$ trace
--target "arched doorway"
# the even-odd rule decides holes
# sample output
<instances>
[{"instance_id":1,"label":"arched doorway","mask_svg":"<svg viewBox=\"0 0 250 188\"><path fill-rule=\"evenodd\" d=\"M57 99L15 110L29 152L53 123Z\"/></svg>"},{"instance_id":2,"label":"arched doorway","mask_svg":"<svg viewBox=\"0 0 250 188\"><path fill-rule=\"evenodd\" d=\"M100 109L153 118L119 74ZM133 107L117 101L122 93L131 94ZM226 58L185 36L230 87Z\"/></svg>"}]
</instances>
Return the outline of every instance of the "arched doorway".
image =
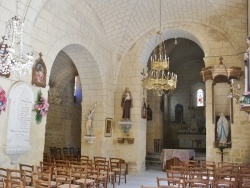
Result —
<instances>
[{"instance_id":1,"label":"arched doorway","mask_svg":"<svg viewBox=\"0 0 250 188\"><path fill-rule=\"evenodd\" d=\"M81 123L82 109L81 104L82 100L81 89L81 85L77 70L74 63L68 55L64 52L60 51L57 56L53 64L49 80L49 85L48 98L50 106L50 109L47 116L47 120L45 138L45 144L44 149L45 153L55 153L58 155L75 155L80 154L81 142Z\"/></svg>"},{"instance_id":2,"label":"arched doorway","mask_svg":"<svg viewBox=\"0 0 250 188\"><path fill-rule=\"evenodd\" d=\"M186 135L183 133L188 133L189 130L191 130L192 116L190 116L192 108L189 107L195 106L191 100L192 86L197 83L204 83L200 74L201 69L205 66L203 61L204 53L200 46L194 42L185 38L178 38L176 43L174 38L165 41L167 51L170 61L170 72L175 72L178 76L177 87L173 94L169 96L163 96L160 98L154 96L149 90L147 95L148 99L148 102L151 107L154 114L157 114L152 121L147 122L148 127L147 132L147 151L154 151L155 144L153 144L155 139L162 139L162 148L180 148L179 140L184 138ZM179 103L183 108L181 121L175 122L175 108ZM204 113L200 107L196 123L200 126L206 126L204 125L200 125L200 119L204 120ZM185 148L193 148L197 150L200 145L195 144L194 142L192 146L192 140L187 140L191 143ZM205 124L205 121L201 122ZM206 145L204 142L204 147Z\"/></svg>"}]
</instances>

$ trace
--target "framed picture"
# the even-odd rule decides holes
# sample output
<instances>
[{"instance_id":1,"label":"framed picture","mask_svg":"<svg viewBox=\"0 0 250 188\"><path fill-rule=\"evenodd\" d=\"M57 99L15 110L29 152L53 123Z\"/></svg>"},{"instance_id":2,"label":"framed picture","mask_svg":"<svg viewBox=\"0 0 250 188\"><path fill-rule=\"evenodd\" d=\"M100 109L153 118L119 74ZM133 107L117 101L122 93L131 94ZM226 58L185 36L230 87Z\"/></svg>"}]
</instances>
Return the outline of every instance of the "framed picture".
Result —
<instances>
[{"instance_id":1,"label":"framed picture","mask_svg":"<svg viewBox=\"0 0 250 188\"><path fill-rule=\"evenodd\" d=\"M105 137L111 137L112 135L112 126L113 122L112 118L106 118L105 125Z\"/></svg>"},{"instance_id":2,"label":"framed picture","mask_svg":"<svg viewBox=\"0 0 250 188\"><path fill-rule=\"evenodd\" d=\"M32 69L32 85L34 85L45 88L46 86L46 77L47 71L46 66L42 58L42 54L40 52L39 55L40 56L35 62Z\"/></svg>"}]
</instances>

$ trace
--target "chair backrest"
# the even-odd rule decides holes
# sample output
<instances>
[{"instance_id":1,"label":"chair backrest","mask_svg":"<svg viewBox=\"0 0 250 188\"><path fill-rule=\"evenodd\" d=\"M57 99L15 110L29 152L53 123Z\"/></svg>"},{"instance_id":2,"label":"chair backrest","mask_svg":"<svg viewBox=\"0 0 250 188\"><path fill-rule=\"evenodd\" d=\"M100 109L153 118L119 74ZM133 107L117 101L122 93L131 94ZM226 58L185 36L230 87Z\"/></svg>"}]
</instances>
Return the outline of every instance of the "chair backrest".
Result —
<instances>
[{"instance_id":1,"label":"chair backrest","mask_svg":"<svg viewBox=\"0 0 250 188\"><path fill-rule=\"evenodd\" d=\"M75 148L74 147L70 147L69 150L69 154L72 156L76 155L75 154Z\"/></svg>"},{"instance_id":2,"label":"chair backrest","mask_svg":"<svg viewBox=\"0 0 250 188\"><path fill-rule=\"evenodd\" d=\"M184 179L183 182L183 186L184 188L189 187L205 188L209 188L210 184L209 186L209 179L195 178L194 179L190 179L188 180Z\"/></svg>"},{"instance_id":3,"label":"chair backrest","mask_svg":"<svg viewBox=\"0 0 250 188\"><path fill-rule=\"evenodd\" d=\"M121 159L119 158L110 158L110 165L111 171L116 168L119 168L120 163Z\"/></svg>"},{"instance_id":4,"label":"chair backrest","mask_svg":"<svg viewBox=\"0 0 250 188\"><path fill-rule=\"evenodd\" d=\"M170 183L168 178L164 177L156 177L156 182L158 187L166 187L168 183ZM179 184L175 183L176 187L178 185L179 187Z\"/></svg>"},{"instance_id":5,"label":"chair backrest","mask_svg":"<svg viewBox=\"0 0 250 188\"><path fill-rule=\"evenodd\" d=\"M8 179L3 179L3 188L23 188L24 186L23 182L21 181L12 180Z\"/></svg>"},{"instance_id":6,"label":"chair backrest","mask_svg":"<svg viewBox=\"0 0 250 188\"><path fill-rule=\"evenodd\" d=\"M88 160L89 158L89 156L83 155L82 156L81 154L80 159L84 160Z\"/></svg>"},{"instance_id":7,"label":"chair backrest","mask_svg":"<svg viewBox=\"0 0 250 188\"><path fill-rule=\"evenodd\" d=\"M58 187L63 184L69 184L69 187L71 187L72 178L70 177L72 177L71 174L71 169L69 168L59 168L55 167L54 170L55 178L56 182L56 186Z\"/></svg>"},{"instance_id":8,"label":"chair backrest","mask_svg":"<svg viewBox=\"0 0 250 188\"><path fill-rule=\"evenodd\" d=\"M74 179L74 181L78 179L85 178L85 175L86 171L85 173L86 166L80 165L71 164L70 169L71 167L71 174Z\"/></svg>"},{"instance_id":9,"label":"chair backrest","mask_svg":"<svg viewBox=\"0 0 250 188\"><path fill-rule=\"evenodd\" d=\"M9 169L4 168L0 168L0 177L1 181L3 179L9 179Z\"/></svg>"},{"instance_id":10,"label":"chair backrest","mask_svg":"<svg viewBox=\"0 0 250 188\"><path fill-rule=\"evenodd\" d=\"M109 161L108 160L102 161L104 160L100 160L98 161L97 159L96 164L96 170L97 170L103 174L105 174L108 178L110 170Z\"/></svg>"},{"instance_id":11,"label":"chair backrest","mask_svg":"<svg viewBox=\"0 0 250 188\"><path fill-rule=\"evenodd\" d=\"M184 179L206 179L208 180L210 176L208 169L204 168L196 167L192 167L194 168L188 168L187 173L185 175L186 178Z\"/></svg>"},{"instance_id":12,"label":"chair backrest","mask_svg":"<svg viewBox=\"0 0 250 188\"><path fill-rule=\"evenodd\" d=\"M68 155L69 154L69 150L68 147L63 147L63 155Z\"/></svg>"},{"instance_id":13,"label":"chair backrest","mask_svg":"<svg viewBox=\"0 0 250 188\"><path fill-rule=\"evenodd\" d=\"M50 147L50 154L52 155L56 154L56 147Z\"/></svg>"},{"instance_id":14,"label":"chair backrest","mask_svg":"<svg viewBox=\"0 0 250 188\"><path fill-rule=\"evenodd\" d=\"M232 181L224 179L217 179L213 181L213 188L224 188L226 187L235 188L237 187L237 183L236 181Z\"/></svg>"},{"instance_id":15,"label":"chair backrest","mask_svg":"<svg viewBox=\"0 0 250 188\"><path fill-rule=\"evenodd\" d=\"M218 162L218 167L227 166L231 166L235 164L231 162L230 162Z\"/></svg>"},{"instance_id":16,"label":"chair backrest","mask_svg":"<svg viewBox=\"0 0 250 188\"><path fill-rule=\"evenodd\" d=\"M20 170L26 171L25 172L25 185L32 185L30 184L34 181L33 180L32 172L34 172L34 165L22 164L21 162L19 165Z\"/></svg>"},{"instance_id":17,"label":"chair backrest","mask_svg":"<svg viewBox=\"0 0 250 188\"><path fill-rule=\"evenodd\" d=\"M9 180L13 180L13 182L22 182L23 185L26 185L26 175L24 170L21 170L9 169Z\"/></svg>"},{"instance_id":18,"label":"chair backrest","mask_svg":"<svg viewBox=\"0 0 250 188\"><path fill-rule=\"evenodd\" d=\"M185 160L184 162L183 160L183 165L187 167L197 167L198 166L198 162L195 160Z\"/></svg>"},{"instance_id":19,"label":"chair backrest","mask_svg":"<svg viewBox=\"0 0 250 188\"><path fill-rule=\"evenodd\" d=\"M42 171L44 172L34 172L32 173L33 177L33 187L38 188L51 188L51 173L46 171Z\"/></svg>"}]
</instances>

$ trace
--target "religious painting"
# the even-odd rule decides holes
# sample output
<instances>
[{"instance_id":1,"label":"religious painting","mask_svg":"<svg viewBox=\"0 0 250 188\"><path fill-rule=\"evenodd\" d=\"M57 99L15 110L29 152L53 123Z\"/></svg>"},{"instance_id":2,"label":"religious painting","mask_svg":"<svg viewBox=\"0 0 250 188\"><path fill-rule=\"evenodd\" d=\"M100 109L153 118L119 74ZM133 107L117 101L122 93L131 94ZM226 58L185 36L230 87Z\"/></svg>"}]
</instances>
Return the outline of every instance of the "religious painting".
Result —
<instances>
[{"instance_id":1,"label":"religious painting","mask_svg":"<svg viewBox=\"0 0 250 188\"><path fill-rule=\"evenodd\" d=\"M225 148L231 148L232 144L231 139L231 128L230 117L229 115L225 115L225 117L223 113L222 112L220 116L216 116L215 129L215 147L218 147L216 148L223 146Z\"/></svg>"},{"instance_id":2,"label":"religious painting","mask_svg":"<svg viewBox=\"0 0 250 188\"><path fill-rule=\"evenodd\" d=\"M46 86L46 77L47 71L46 66L42 58L42 54L40 52L39 55L40 56L35 62L32 69L32 85L34 85L45 88Z\"/></svg>"},{"instance_id":3,"label":"religious painting","mask_svg":"<svg viewBox=\"0 0 250 188\"><path fill-rule=\"evenodd\" d=\"M106 118L105 127L105 137L111 137L112 135L112 122L113 122L112 118Z\"/></svg>"}]
</instances>

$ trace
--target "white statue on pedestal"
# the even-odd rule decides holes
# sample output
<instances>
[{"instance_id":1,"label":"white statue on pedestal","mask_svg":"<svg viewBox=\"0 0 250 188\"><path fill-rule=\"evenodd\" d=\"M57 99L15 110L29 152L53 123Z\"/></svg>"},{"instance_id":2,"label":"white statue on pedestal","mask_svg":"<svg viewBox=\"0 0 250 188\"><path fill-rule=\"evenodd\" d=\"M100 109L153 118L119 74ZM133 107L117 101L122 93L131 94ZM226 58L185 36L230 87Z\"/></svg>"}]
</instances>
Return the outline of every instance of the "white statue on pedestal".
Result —
<instances>
[{"instance_id":1,"label":"white statue on pedestal","mask_svg":"<svg viewBox=\"0 0 250 188\"><path fill-rule=\"evenodd\" d=\"M87 114L86 127L86 135L93 136L94 135L93 128L92 120L92 116L96 108L97 105L96 102L92 110L90 110L88 116Z\"/></svg>"}]
</instances>

